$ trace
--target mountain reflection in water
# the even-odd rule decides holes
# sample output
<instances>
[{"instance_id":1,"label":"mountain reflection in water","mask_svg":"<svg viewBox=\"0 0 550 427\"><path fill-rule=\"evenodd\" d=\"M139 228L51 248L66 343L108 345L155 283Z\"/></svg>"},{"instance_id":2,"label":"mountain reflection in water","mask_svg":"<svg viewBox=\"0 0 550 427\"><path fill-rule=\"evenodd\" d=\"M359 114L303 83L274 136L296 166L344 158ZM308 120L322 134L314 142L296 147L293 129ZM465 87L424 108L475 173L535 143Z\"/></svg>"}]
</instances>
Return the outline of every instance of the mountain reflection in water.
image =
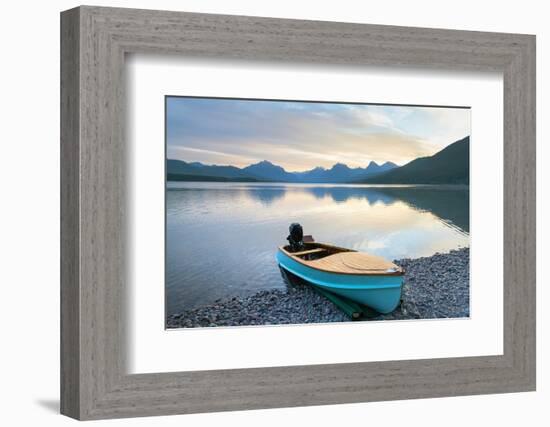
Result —
<instances>
[{"instance_id":1,"label":"mountain reflection in water","mask_svg":"<svg viewBox=\"0 0 550 427\"><path fill-rule=\"evenodd\" d=\"M466 187L434 186L410 186L406 187L388 186L367 187L327 186L320 187L316 186L295 188L290 191L302 191L313 194L316 199L330 198L337 203L343 203L351 199L365 200L370 206L380 203L389 206L401 200L412 208L421 211L431 212L446 223L458 227L461 231L469 233L469 192ZM268 206L277 201L284 198L288 190L286 186L274 186L249 188L246 190L250 196Z\"/></svg>"}]
</instances>

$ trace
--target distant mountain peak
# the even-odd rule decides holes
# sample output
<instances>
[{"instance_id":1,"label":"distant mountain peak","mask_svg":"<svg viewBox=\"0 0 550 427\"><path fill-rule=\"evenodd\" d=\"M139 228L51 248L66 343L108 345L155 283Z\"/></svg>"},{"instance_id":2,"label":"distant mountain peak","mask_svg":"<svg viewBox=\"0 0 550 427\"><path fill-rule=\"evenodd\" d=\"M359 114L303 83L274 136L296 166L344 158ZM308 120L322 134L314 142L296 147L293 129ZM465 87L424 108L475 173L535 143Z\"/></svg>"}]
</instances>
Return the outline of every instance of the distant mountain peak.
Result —
<instances>
[{"instance_id":1,"label":"distant mountain peak","mask_svg":"<svg viewBox=\"0 0 550 427\"><path fill-rule=\"evenodd\" d=\"M270 181L281 181L285 182L294 180L294 175L285 171L285 169L266 160L263 160L259 162L248 166L242 169L245 172L255 177Z\"/></svg>"},{"instance_id":2,"label":"distant mountain peak","mask_svg":"<svg viewBox=\"0 0 550 427\"><path fill-rule=\"evenodd\" d=\"M346 170L350 169L346 164L342 163L339 162L339 163L334 164L330 170Z\"/></svg>"},{"instance_id":3,"label":"distant mountain peak","mask_svg":"<svg viewBox=\"0 0 550 427\"><path fill-rule=\"evenodd\" d=\"M366 170L366 172L372 173L380 170L380 166L374 161L370 161L370 162L365 170Z\"/></svg>"},{"instance_id":4,"label":"distant mountain peak","mask_svg":"<svg viewBox=\"0 0 550 427\"><path fill-rule=\"evenodd\" d=\"M253 168L261 167L264 168L272 168L285 169L280 166L273 163L267 160L262 160L262 161L252 164L242 169Z\"/></svg>"},{"instance_id":5,"label":"distant mountain peak","mask_svg":"<svg viewBox=\"0 0 550 427\"><path fill-rule=\"evenodd\" d=\"M243 170L262 169L270 169L285 170L280 166L276 165L266 160L263 160L257 163L253 164L252 164L244 168L243 169Z\"/></svg>"}]
</instances>

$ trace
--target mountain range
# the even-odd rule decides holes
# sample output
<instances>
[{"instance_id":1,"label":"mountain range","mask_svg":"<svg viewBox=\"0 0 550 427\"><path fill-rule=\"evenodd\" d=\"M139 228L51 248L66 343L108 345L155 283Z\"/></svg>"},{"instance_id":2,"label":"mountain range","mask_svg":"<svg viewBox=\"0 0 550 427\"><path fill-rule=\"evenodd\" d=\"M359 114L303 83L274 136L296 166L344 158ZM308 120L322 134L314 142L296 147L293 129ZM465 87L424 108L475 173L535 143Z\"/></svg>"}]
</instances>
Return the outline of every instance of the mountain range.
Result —
<instances>
[{"instance_id":1,"label":"mountain range","mask_svg":"<svg viewBox=\"0 0 550 427\"><path fill-rule=\"evenodd\" d=\"M168 180L175 181L217 181L272 182L315 183L345 183L367 178L397 167L394 163L389 162L379 165L374 161L364 168L351 168L339 162L329 169L319 167L303 172L288 172L282 167L265 160L248 166L241 169L234 166L205 165L197 162L189 163L179 160L167 159L167 170Z\"/></svg>"},{"instance_id":2,"label":"mountain range","mask_svg":"<svg viewBox=\"0 0 550 427\"><path fill-rule=\"evenodd\" d=\"M398 168L374 176L368 177L361 181L365 183L382 184L469 184L469 136L468 136L448 146L432 156L418 158Z\"/></svg>"},{"instance_id":3,"label":"mountain range","mask_svg":"<svg viewBox=\"0 0 550 427\"><path fill-rule=\"evenodd\" d=\"M351 168L344 164L340 163L335 164L329 169L319 167L303 172L287 172L281 167L273 164L267 161L263 161L241 169L247 173L260 179L270 181L295 182L322 183L340 183L353 181L359 179L368 177L398 167L393 163L389 162L379 165L372 160L366 168Z\"/></svg>"},{"instance_id":4,"label":"mountain range","mask_svg":"<svg viewBox=\"0 0 550 427\"><path fill-rule=\"evenodd\" d=\"M345 164L337 163L329 169L318 167L304 172L288 172L283 168L266 160L241 168L230 166L207 165L197 162L187 162L180 160L168 159L166 164L167 172L167 180L172 181L214 181L237 182L281 182L304 183L364 183L387 184L468 184L469 168L469 136L448 146L433 156L418 158L400 167L390 161L379 165L372 160L367 167L351 168Z\"/></svg>"}]
</instances>

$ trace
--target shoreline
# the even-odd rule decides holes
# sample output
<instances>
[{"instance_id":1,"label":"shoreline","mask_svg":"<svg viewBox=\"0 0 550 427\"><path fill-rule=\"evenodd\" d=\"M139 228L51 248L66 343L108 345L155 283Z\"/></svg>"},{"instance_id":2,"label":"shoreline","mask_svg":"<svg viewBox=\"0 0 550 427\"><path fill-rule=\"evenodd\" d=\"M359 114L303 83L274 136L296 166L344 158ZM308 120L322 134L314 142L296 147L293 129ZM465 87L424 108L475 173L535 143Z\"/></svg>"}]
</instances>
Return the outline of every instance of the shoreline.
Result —
<instances>
[{"instance_id":1,"label":"shoreline","mask_svg":"<svg viewBox=\"0 0 550 427\"><path fill-rule=\"evenodd\" d=\"M303 181L298 182L288 181L270 181L248 180L227 179L221 180L206 179L194 180L182 180L166 179L166 184L171 183L226 183L259 184L280 184L289 185L293 184L315 186L354 186L374 188L394 187L395 188L415 188L432 189L465 190L469 191L469 184L465 183L394 183L389 183L385 184L379 183L338 182L325 182ZM174 188L166 188L169 190Z\"/></svg>"},{"instance_id":2,"label":"shoreline","mask_svg":"<svg viewBox=\"0 0 550 427\"><path fill-rule=\"evenodd\" d=\"M276 289L260 291L250 296L225 299L177 314L166 317L166 328L195 328L200 327L270 325L316 323L345 322L352 321L331 302L320 295L307 284L292 280L287 280L287 290ZM469 317L469 248L461 248L445 253L436 253L431 256L412 259L408 258L392 261L405 269L402 297L402 303L397 309L390 313L373 317L364 321L448 318Z\"/></svg>"}]
</instances>

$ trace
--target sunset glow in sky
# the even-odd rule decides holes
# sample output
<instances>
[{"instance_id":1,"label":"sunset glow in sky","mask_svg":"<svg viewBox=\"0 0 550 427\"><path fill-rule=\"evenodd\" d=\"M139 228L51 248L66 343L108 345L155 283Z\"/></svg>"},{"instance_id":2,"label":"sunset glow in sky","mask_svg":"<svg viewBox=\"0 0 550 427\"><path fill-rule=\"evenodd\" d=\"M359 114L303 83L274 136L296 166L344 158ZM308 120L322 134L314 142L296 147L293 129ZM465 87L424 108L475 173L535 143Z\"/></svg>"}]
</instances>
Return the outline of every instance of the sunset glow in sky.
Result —
<instances>
[{"instance_id":1,"label":"sunset glow in sky","mask_svg":"<svg viewBox=\"0 0 550 427\"><path fill-rule=\"evenodd\" d=\"M167 157L192 162L243 167L263 160L267 160L284 168L288 171L304 171L319 166L329 168L336 163L344 163L351 167L366 167L371 160L380 163L390 161L402 165L418 157L433 155L448 145L470 134L470 108L400 106L247 100L174 97L168 97L166 101L166 115Z\"/></svg>"}]
</instances>

